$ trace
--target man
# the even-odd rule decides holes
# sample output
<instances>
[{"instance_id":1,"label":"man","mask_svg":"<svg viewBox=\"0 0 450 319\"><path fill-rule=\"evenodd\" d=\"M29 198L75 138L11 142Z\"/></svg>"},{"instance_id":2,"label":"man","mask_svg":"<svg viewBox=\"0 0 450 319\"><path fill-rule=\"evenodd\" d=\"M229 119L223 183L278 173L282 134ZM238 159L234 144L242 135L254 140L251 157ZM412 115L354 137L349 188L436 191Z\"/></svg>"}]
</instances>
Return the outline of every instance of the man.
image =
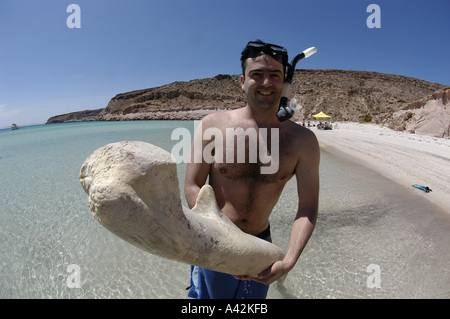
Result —
<instances>
[{"instance_id":1,"label":"man","mask_svg":"<svg viewBox=\"0 0 450 319\"><path fill-rule=\"evenodd\" d=\"M215 143L215 151L220 145L222 150L213 154L214 160L203 159L201 163L195 162L193 152L186 171L185 194L189 206L193 207L200 189L209 177L209 183L213 188L221 211L244 232L270 241L269 217L282 192L285 185L292 176L296 175L299 202L292 228L288 248L284 259L276 262L255 278L242 274L229 275L193 266L191 270L191 287L188 296L196 298L266 298L269 285L286 274L293 268L313 231L317 217L318 210L320 153L316 137L311 131L289 120L281 123L276 116L282 94L286 66L288 62L287 51L281 47L258 41L248 43L241 56L242 69L241 84L247 100L245 107L229 111L210 114L203 119L196 134L202 134L209 128L219 129L224 138L228 129L241 129L233 132L260 132L267 129L268 139L264 142L259 134L258 145L267 145L267 154L279 154L279 160L272 155L271 163L264 162L261 157L261 152L250 146L249 136L244 136L245 144L245 161L239 161L237 151L239 146L236 142L242 136L234 136L228 140L220 141L213 137L209 140L202 139L202 151L211 143ZM262 168L275 164L279 167L274 173L264 174ZM230 144L234 147L233 157L226 157ZM249 160L254 156L257 151L258 161ZM271 137L278 133L278 139L273 142Z\"/></svg>"}]
</instances>

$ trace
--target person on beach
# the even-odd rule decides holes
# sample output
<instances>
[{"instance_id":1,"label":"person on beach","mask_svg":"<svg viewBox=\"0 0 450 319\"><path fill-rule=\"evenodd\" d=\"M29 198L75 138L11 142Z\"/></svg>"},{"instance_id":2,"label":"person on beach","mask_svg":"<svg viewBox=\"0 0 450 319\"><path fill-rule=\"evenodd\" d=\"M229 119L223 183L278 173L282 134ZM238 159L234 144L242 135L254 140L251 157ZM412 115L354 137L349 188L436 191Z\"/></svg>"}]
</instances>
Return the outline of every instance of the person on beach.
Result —
<instances>
[{"instance_id":1,"label":"person on beach","mask_svg":"<svg viewBox=\"0 0 450 319\"><path fill-rule=\"evenodd\" d=\"M225 274L191 265L191 286L187 296L202 299L230 299L235 298L258 299L266 298L269 285L289 272L297 262L314 229L318 212L320 151L316 137L311 131L289 120L280 122L276 116L281 98L288 58L286 49L258 40L247 44L241 55L242 74L240 78L242 88L247 100L247 105L241 108L223 112L214 113L204 117L195 134L204 134L205 130L211 128L223 133L210 138L202 139L202 153L206 148L211 149L209 143L214 143L213 160L194 161L194 146L192 149L191 160L186 169L185 194L189 207L193 207L200 189L208 180L214 190L218 204L224 214L244 232L271 241L269 217L285 186L292 176L296 176L299 202L297 212L292 212L293 222L288 248L284 259L276 262L256 277L251 277L246 274ZM245 152L245 161L240 161L237 157L239 135L254 131L260 132L267 129L267 153L271 159L270 165L275 163L278 168L275 172L264 173L263 168L269 165L261 156L261 152L251 145L250 136L244 136ZM215 137L227 135L227 129L238 133L229 140L218 141ZM232 156L227 156L230 144L235 148ZM264 144L260 135L258 135L258 146ZM217 143L224 143L219 153ZM252 161L253 155L257 157L257 161ZM273 136L278 136L278 139L271 140Z\"/></svg>"}]
</instances>

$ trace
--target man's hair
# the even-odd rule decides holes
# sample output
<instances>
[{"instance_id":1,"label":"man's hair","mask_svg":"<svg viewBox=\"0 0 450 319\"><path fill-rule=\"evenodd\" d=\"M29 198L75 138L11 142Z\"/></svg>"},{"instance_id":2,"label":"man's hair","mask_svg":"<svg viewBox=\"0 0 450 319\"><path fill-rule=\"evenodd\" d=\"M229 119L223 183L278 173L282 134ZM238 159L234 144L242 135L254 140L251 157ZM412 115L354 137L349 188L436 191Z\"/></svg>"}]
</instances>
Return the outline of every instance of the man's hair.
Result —
<instances>
[{"instance_id":1,"label":"man's hair","mask_svg":"<svg viewBox=\"0 0 450 319\"><path fill-rule=\"evenodd\" d=\"M242 73L245 78L246 63L247 59L253 57L259 56L264 54L268 54L268 52L264 49L263 49L259 51L255 54L255 50L251 50L253 49L248 45L251 43L255 44L259 44L262 46L271 46L271 44L268 44L259 39L257 39L257 40L249 42L242 52L241 53L241 59L240 57L241 63ZM286 67L288 64L288 60L287 51L286 54L281 61L277 61L283 64L284 68L283 70L285 74L286 72Z\"/></svg>"}]
</instances>

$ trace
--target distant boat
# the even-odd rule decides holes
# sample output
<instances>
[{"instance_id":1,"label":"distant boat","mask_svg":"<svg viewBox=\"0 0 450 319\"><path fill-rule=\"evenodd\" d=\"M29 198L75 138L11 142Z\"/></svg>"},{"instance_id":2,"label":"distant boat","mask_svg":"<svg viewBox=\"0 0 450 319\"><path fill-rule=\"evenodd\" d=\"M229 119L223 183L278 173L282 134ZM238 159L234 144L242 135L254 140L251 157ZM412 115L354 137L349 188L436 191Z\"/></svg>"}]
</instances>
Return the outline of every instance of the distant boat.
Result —
<instances>
[{"instance_id":1,"label":"distant boat","mask_svg":"<svg viewBox=\"0 0 450 319\"><path fill-rule=\"evenodd\" d=\"M14 130L20 129L19 128L19 126L15 123L13 122L11 125L11 129Z\"/></svg>"}]
</instances>

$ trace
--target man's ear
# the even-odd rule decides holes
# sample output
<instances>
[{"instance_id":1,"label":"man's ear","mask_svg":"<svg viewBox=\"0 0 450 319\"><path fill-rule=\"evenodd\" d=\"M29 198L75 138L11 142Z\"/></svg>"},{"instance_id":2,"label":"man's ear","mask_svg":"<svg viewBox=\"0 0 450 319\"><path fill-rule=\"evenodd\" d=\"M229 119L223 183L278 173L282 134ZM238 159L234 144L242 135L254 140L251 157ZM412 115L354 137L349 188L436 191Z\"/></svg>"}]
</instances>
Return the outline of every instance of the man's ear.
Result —
<instances>
[{"instance_id":1,"label":"man's ear","mask_svg":"<svg viewBox=\"0 0 450 319\"><path fill-rule=\"evenodd\" d=\"M244 93L245 91L245 79L244 75L242 75L240 76L241 84L241 88Z\"/></svg>"}]
</instances>

